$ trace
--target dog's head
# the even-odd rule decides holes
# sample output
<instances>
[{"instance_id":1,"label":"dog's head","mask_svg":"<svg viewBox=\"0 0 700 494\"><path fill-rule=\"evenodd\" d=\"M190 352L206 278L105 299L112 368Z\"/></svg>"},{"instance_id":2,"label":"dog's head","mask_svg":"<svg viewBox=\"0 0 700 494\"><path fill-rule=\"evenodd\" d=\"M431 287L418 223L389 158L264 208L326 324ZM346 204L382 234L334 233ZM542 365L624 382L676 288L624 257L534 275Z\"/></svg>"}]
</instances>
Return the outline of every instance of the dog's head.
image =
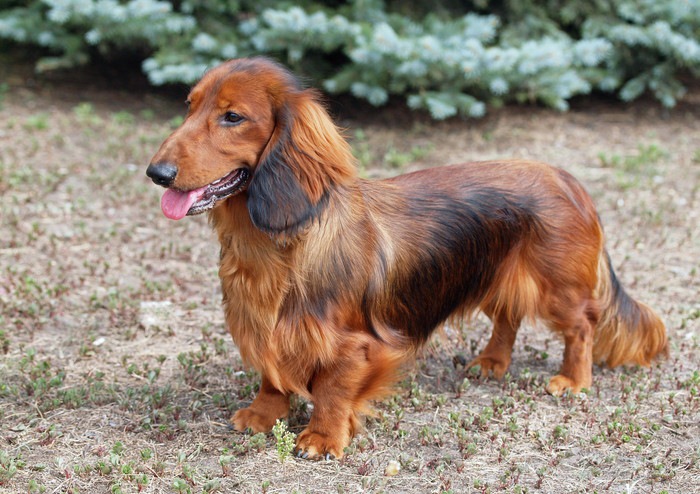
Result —
<instances>
[{"instance_id":1,"label":"dog's head","mask_svg":"<svg viewBox=\"0 0 700 494\"><path fill-rule=\"evenodd\" d=\"M237 194L247 194L248 211L254 225L265 233L292 235L317 216L325 203L330 188L345 183L355 176L354 161L349 147L323 108L315 91L302 88L298 80L282 66L264 57L229 61L209 71L191 91L188 98L189 111L184 123L166 139L152 160L146 173L154 182L167 188L161 202L164 214L173 220L210 210L219 203Z\"/></svg>"}]
</instances>

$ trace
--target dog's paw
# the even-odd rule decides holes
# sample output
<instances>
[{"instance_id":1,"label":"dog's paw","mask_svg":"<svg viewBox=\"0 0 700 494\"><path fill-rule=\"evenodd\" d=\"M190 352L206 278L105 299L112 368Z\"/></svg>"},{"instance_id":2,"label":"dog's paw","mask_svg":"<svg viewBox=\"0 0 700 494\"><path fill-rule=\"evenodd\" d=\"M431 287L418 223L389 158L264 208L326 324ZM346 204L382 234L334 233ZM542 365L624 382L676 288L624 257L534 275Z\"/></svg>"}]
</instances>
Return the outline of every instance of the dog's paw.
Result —
<instances>
[{"instance_id":1,"label":"dog's paw","mask_svg":"<svg viewBox=\"0 0 700 494\"><path fill-rule=\"evenodd\" d=\"M562 396L567 392L575 394L579 393L583 386L570 378L562 375L556 375L551 378L546 388L547 392L555 396Z\"/></svg>"},{"instance_id":2,"label":"dog's paw","mask_svg":"<svg viewBox=\"0 0 700 494\"><path fill-rule=\"evenodd\" d=\"M499 380L503 379L511 362L485 356L480 356L470 362L467 367L470 369L478 367L480 368L480 374L481 378L488 378L490 375Z\"/></svg>"},{"instance_id":3,"label":"dog's paw","mask_svg":"<svg viewBox=\"0 0 700 494\"><path fill-rule=\"evenodd\" d=\"M304 459L317 460L326 459L324 460L341 459L344 454L344 448L349 444L349 440L341 439L336 438L327 434L309 431L308 428L298 435L295 451L296 456Z\"/></svg>"},{"instance_id":4,"label":"dog's paw","mask_svg":"<svg viewBox=\"0 0 700 494\"><path fill-rule=\"evenodd\" d=\"M237 411L230 420L230 421L236 431L242 432L247 430L251 430L255 433L263 432L264 433L271 431L277 418L271 417L252 408L245 408Z\"/></svg>"}]
</instances>

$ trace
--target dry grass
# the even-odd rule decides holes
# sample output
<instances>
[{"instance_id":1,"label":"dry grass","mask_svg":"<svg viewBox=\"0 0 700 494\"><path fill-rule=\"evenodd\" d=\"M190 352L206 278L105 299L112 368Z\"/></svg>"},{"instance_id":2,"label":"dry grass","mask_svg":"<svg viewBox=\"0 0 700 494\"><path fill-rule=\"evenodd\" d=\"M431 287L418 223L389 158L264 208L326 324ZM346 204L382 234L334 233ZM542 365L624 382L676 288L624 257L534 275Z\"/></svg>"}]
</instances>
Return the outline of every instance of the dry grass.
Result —
<instances>
[{"instance_id":1,"label":"dry grass","mask_svg":"<svg viewBox=\"0 0 700 494\"><path fill-rule=\"evenodd\" d=\"M216 270L218 247L203 216L172 223L159 213L159 190L143 176L147 161L175 123L181 108L166 100L102 91L66 92L66 87L27 90L14 83L0 95L0 492L533 492L696 492L700 469L700 275L700 98L695 97L669 116L654 107L591 106L562 115L536 109L501 111L482 121L435 124L384 113L380 118L345 121L366 175L384 175L436 164L499 157L538 158L563 167L582 179L595 198L608 233L608 245L621 278L636 297L656 307L668 324L672 358L651 369L595 369L593 388L588 395L558 399L546 395L544 385L560 364L561 344L540 326L521 330L510 375L502 382L478 382L453 363L470 359L486 342L490 330L484 321L446 331L400 385L394 398L381 403L344 460L337 462L280 461L273 436L234 434L225 425L231 412L251 401L258 378L244 367L224 328ZM310 411L299 401L290 420L290 430L299 433ZM384 475L391 461L401 467L397 476Z\"/></svg>"}]
</instances>

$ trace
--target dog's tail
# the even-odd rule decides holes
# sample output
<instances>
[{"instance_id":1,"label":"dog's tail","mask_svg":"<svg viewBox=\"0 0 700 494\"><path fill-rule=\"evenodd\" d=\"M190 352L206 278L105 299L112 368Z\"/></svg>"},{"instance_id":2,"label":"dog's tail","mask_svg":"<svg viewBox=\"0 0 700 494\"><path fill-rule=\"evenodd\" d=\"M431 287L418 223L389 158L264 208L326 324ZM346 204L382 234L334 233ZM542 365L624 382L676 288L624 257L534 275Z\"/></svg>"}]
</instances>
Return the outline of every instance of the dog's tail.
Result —
<instances>
[{"instance_id":1,"label":"dog's tail","mask_svg":"<svg viewBox=\"0 0 700 494\"><path fill-rule=\"evenodd\" d=\"M628 295L617 278L607 252L603 250L600 255L598 270L597 296L600 309L600 315L595 335L593 350L593 362L603 362L610 367L626 364L636 364L648 367L654 358L660 355L668 356L668 345L665 325L658 315L648 306L635 300Z\"/></svg>"}]
</instances>

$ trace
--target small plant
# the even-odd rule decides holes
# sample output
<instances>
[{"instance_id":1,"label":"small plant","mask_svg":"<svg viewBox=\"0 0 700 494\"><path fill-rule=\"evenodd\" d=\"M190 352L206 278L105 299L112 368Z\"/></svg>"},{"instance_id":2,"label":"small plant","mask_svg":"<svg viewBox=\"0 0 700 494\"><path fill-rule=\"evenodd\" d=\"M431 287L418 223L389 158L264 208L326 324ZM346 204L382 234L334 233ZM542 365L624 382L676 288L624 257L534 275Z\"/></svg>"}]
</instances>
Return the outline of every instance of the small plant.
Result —
<instances>
[{"instance_id":1,"label":"small plant","mask_svg":"<svg viewBox=\"0 0 700 494\"><path fill-rule=\"evenodd\" d=\"M210 493L219 492L221 489L221 480L217 478L206 481L202 487L202 491L205 493Z\"/></svg>"},{"instance_id":2,"label":"small plant","mask_svg":"<svg viewBox=\"0 0 700 494\"><path fill-rule=\"evenodd\" d=\"M641 144L637 146L636 153L622 156L615 154L608 155L602 152L598 154L598 158L602 166L621 169L623 172L649 175L655 172L654 166L668 156L668 152L656 144L645 145Z\"/></svg>"},{"instance_id":3,"label":"small plant","mask_svg":"<svg viewBox=\"0 0 700 494\"><path fill-rule=\"evenodd\" d=\"M619 166L622 160L621 156L616 154L608 154L603 152L599 152L597 156L600 163L604 167L615 167Z\"/></svg>"},{"instance_id":4,"label":"small plant","mask_svg":"<svg viewBox=\"0 0 700 494\"><path fill-rule=\"evenodd\" d=\"M0 83L0 109L4 108L3 107L3 104L5 100L7 94L9 90L9 84L2 82L4 83Z\"/></svg>"},{"instance_id":5,"label":"small plant","mask_svg":"<svg viewBox=\"0 0 700 494\"><path fill-rule=\"evenodd\" d=\"M247 443L242 451L244 452L255 451L260 452L266 449L267 441L266 434L261 432L255 434L249 438Z\"/></svg>"},{"instance_id":6,"label":"small plant","mask_svg":"<svg viewBox=\"0 0 700 494\"><path fill-rule=\"evenodd\" d=\"M568 431L566 427L562 425L556 425L553 431L553 437L558 440L563 440L567 437L569 432Z\"/></svg>"},{"instance_id":7,"label":"small plant","mask_svg":"<svg viewBox=\"0 0 700 494\"><path fill-rule=\"evenodd\" d=\"M353 153L357 159L359 170L363 173L375 161L375 157L370 147L366 133L362 128L355 130L353 142Z\"/></svg>"},{"instance_id":8,"label":"small plant","mask_svg":"<svg viewBox=\"0 0 700 494\"><path fill-rule=\"evenodd\" d=\"M118 111L113 114L112 117L113 122L119 125L129 126L134 124L135 120L134 115L126 111Z\"/></svg>"},{"instance_id":9,"label":"small plant","mask_svg":"<svg viewBox=\"0 0 700 494\"><path fill-rule=\"evenodd\" d=\"M46 492L46 488L44 485L40 484L34 479L30 479L28 485L28 492L31 494L41 494L45 492Z\"/></svg>"},{"instance_id":10,"label":"small plant","mask_svg":"<svg viewBox=\"0 0 700 494\"><path fill-rule=\"evenodd\" d=\"M5 331L4 330L0 330L0 350L3 354L7 354L9 351L10 345L10 341Z\"/></svg>"},{"instance_id":11,"label":"small plant","mask_svg":"<svg viewBox=\"0 0 700 494\"><path fill-rule=\"evenodd\" d=\"M279 460L282 463L290 456L295 446L296 434L288 430L287 423L278 419L273 427L272 431L276 441L276 448Z\"/></svg>"},{"instance_id":12,"label":"small plant","mask_svg":"<svg viewBox=\"0 0 700 494\"><path fill-rule=\"evenodd\" d=\"M0 450L0 486L8 482L16 474L18 469L24 467L24 462L20 458L12 456L3 450Z\"/></svg>"},{"instance_id":13,"label":"small plant","mask_svg":"<svg viewBox=\"0 0 700 494\"><path fill-rule=\"evenodd\" d=\"M654 166L669 155L666 151L655 144L639 145L637 149L637 153L632 155L626 156L623 161L623 170L632 173L639 173L649 175L656 173Z\"/></svg>"},{"instance_id":14,"label":"small plant","mask_svg":"<svg viewBox=\"0 0 700 494\"><path fill-rule=\"evenodd\" d=\"M87 102L83 102L78 104L73 110L73 111L79 123L86 125L97 125L101 123L101 119L96 113L93 105Z\"/></svg>"},{"instance_id":15,"label":"small plant","mask_svg":"<svg viewBox=\"0 0 700 494\"><path fill-rule=\"evenodd\" d=\"M207 370L204 364L209 361L211 355L206 344L200 343L200 351L191 351L187 353L179 353L177 359L184 373L184 379L185 383L194 388L203 388L207 383Z\"/></svg>"},{"instance_id":16,"label":"small plant","mask_svg":"<svg viewBox=\"0 0 700 494\"><path fill-rule=\"evenodd\" d=\"M172 485L173 491L182 494L186 493L188 494L192 492L191 488L186 481L181 478L175 478Z\"/></svg>"},{"instance_id":17,"label":"small plant","mask_svg":"<svg viewBox=\"0 0 700 494\"><path fill-rule=\"evenodd\" d=\"M145 474L141 474L136 477L135 481L137 485L137 488L138 492L141 492L148 486L149 480L148 476Z\"/></svg>"},{"instance_id":18,"label":"small plant","mask_svg":"<svg viewBox=\"0 0 700 494\"><path fill-rule=\"evenodd\" d=\"M219 459L219 463L222 469L222 476L227 477L230 471L229 466L234 460L234 455L229 455L224 452L224 454L220 455Z\"/></svg>"},{"instance_id":19,"label":"small plant","mask_svg":"<svg viewBox=\"0 0 700 494\"><path fill-rule=\"evenodd\" d=\"M402 152L392 147L390 147L384 156L383 160L386 165L393 168L401 168L413 162L421 159L427 155L432 150L432 146L415 146L408 152Z\"/></svg>"},{"instance_id":20,"label":"small plant","mask_svg":"<svg viewBox=\"0 0 700 494\"><path fill-rule=\"evenodd\" d=\"M167 122L168 127L172 129L175 129L181 125L184 121L184 117L180 116L176 116L172 118Z\"/></svg>"},{"instance_id":21,"label":"small plant","mask_svg":"<svg viewBox=\"0 0 700 494\"><path fill-rule=\"evenodd\" d=\"M40 113L33 115L29 116L25 121L24 128L30 131L33 130L46 130L48 127L49 116L45 113Z\"/></svg>"}]
</instances>

